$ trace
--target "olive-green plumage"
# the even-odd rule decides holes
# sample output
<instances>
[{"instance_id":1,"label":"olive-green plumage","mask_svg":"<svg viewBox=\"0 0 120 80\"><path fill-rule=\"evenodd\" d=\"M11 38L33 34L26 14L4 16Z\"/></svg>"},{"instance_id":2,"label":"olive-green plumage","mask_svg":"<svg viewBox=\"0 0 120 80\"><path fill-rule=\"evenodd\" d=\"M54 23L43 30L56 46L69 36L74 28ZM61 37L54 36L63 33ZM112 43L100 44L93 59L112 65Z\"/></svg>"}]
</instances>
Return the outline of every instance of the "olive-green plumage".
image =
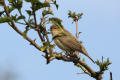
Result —
<instances>
[{"instance_id":1,"label":"olive-green plumage","mask_svg":"<svg viewBox=\"0 0 120 80\"><path fill-rule=\"evenodd\" d=\"M53 37L53 39L57 46L63 50L71 52L69 51L80 51L78 52L82 53L92 60L94 62L93 60L88 54L81 42L76 39L72 34L63 28L55 24L53 24L50 29Z\"/></svg>"}]
</instances>

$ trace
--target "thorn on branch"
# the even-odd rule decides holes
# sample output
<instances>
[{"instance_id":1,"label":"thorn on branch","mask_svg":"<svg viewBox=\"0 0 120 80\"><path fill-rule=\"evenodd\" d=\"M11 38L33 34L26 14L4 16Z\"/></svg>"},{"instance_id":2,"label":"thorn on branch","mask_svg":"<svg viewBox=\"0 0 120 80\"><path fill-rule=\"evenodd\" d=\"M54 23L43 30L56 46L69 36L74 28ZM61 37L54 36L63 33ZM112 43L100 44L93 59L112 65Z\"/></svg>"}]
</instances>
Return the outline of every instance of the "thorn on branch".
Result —
<instances>
[{"instance_id":1,"label":"thorn on branch","mask_svg":"<svg viewBox=\"0 0 120 80\"><path fill-rule=\"evenodd\" d=\"M37 39L32 40L35 42L36 40Z\"/></svg>"}]
</instances>

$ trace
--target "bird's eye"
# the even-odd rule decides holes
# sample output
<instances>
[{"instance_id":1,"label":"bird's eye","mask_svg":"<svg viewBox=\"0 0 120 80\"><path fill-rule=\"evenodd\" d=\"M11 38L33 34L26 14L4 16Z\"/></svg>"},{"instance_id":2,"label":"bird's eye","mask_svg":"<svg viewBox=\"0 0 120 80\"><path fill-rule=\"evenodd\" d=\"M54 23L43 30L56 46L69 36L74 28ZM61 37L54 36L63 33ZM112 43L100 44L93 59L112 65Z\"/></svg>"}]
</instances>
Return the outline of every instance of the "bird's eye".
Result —
<instances>
[{"instance_id":1,"label":"bird's eye","mask_svg":"<svg viewBox=\"0 0 120 80\"><path fill-rule=\"evenodd\" d=\"M53 28L56 29L58 28Z\"/></svg>"}]
</instances>

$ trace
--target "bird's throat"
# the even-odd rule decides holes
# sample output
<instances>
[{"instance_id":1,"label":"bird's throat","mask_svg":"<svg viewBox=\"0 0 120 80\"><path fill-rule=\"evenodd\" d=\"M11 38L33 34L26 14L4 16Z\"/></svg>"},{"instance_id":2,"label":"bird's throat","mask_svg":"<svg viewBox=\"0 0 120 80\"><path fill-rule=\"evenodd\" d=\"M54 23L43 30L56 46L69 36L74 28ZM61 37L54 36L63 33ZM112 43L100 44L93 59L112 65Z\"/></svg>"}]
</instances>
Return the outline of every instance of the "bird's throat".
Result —
<instances>
[{"instance_id":1,"label":"bird's throat","mask_svg":"<svg viewBox=\"0 0 120 80\"><path fill-rule=\"evenodd\" d=\"M53 40L59 37L68 36L63 33L60 33L58 34L54 36L53 35Z\"/></svg>"}]
</instances>

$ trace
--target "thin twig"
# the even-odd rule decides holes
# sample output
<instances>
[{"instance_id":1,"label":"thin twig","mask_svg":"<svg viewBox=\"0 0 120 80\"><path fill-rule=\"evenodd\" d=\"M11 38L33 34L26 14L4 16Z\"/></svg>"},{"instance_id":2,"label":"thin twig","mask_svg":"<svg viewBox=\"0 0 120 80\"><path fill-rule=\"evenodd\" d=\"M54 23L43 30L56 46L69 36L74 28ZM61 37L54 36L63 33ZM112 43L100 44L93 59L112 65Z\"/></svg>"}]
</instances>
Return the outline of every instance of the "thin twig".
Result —
<instances>
[{"instance_id":1,"label":"thin twig","mask_svg":"<svg viewBox=\"0 0 120 80\"><path fill-rule=\"evenodd\" d=\"M90 72L92 77L96 76L96 72L95 72L85 63L78 58L68 57L67 56L55 53L54 54L54 58L56 59L65 61L69 62L73 62L75 65L79 64L83 66L88 72Z\"/></svg>"},{"instance_id":2,"label":"thin twig","mask_svg":"<svg viewBox=\"0 0 120 80\"><path fill-rule=\"evenodd\" d=\"M113 80L112 76L112 72L110 72L110 80Z\"/></svg>"},{"instance_id":3,"label":"thin twig","mask_svg":"<svg viewBox=\"0 0 120 80\"><path fill-rule=\"evenodd\" d=\"M47 60L47 64L48 63L53 60L55 59L64 61L68 62L72 62L73 63L77 66L77 64L80 64L84 69L83 70L84 72L92 77L93 77L97 80L101 80L101 75L103 74L95 72L94 70L81 60L80 60L78 56L68 56L56 53L52 51L52 55L48 56L48 54L50 54L50 52L48 52L47 48L44 52L46 55L44 56ZM35 40L31 40L28 36L24 36L23 32L17 28L17 27L13 21L11 20L8 24L19 34L22 36L35 47L40 51L41 51L41 47L37 44L36 45ZM47 42L50 44L50 42L47 34L46 33L45 38L43 37L43 36L39 29L37 30L35 31L37 31L39 36L41 40L41 41L45 41L45 39L46 37ZM4 3L4 8L5 12L8 17L11 17L7 9L5 2ZM78 33L79 35L78 30L78 21L76 24L76 38L78 38ZM35 12L34 11L34 13L35 27L39 26L37 25L36 16ZM45 28L45 32L48 32L46 30L46 26ZM46 21L43 21L43 25L45 22ZM112 76L111 75L111 80L112 80ZM21 11L20 14L22 15ZM109 74L112 75L112 73ZM27 23L25 20L24 21ZM44 46L44 43L43 44Z\"/></svg>"},{"instance_id":4,"label":"thin twig","mask_svg":"<svg viewBox=\"0 0 120 80\"><path fill-rule=\"evenodd\" d=\"M78 30L78 21L76 19L75 23L76 21L76 37L78 40L79 35Z\"/></svg>"},{"instance_id":5,"label":"thin twig","mask_svg":"<svg viewBox=\"0 0 120 80\"><path fill-rule=\"evenodd\" d=\"M27 25L24 23L20 22L16 22L16 23L24 25Z\"/></svg>"},{"instance_id":6,"label":"thin twig","mask_svg":"<svg viewBox=\"0 0 120 80\"><path fill-rule=\"evenodd\" d=\"M21 13L21 9L18 9L19 14L22 16L23 16L22 11ZM23 19L26 24L28 25L27 21L24 19Z\"/></svg>"},{"instance_id":7,"label":"thin twig","mask_svg":"<svg viewBox=\"0 0 120 80\"><path fill-rule=\"evenodd\" d=\"M33 15L34 17L35 25L37 28L37 23L35 10L34 8L34 4L32 4Z\"/></svg>"},{"instance_id":8,"label":"thin twig","mask_svg":"<svg viewBox=\"0 0 120 80\"><path fill-rule=\"evenodd\" d=\"M24 35L23 32L20 31L17 27L12 20L11 20L9 24L16 32L22 36ZM39 50L41 50L39 46L40 45L38 45L32 40L27 36L23 37L28 41ZM10 17L10 16L7 9L5 2L3 3L4 5L4 9L7 16Z\"/></svg>"}]
</instances>

